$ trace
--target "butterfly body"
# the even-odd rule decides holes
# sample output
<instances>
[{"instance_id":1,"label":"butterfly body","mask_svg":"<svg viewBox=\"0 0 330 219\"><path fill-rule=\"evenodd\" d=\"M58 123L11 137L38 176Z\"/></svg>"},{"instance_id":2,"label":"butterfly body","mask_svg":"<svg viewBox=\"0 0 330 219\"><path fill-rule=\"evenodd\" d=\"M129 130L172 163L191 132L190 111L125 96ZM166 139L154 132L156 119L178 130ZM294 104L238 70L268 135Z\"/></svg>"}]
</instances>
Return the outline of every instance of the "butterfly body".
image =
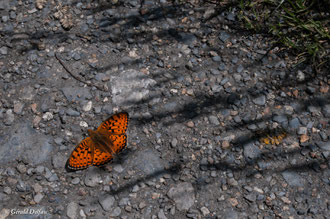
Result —
<instances>
[{"instance_id":1,"label":"butterfly body","mask_svg":"<svg viewBox=\"0 0 330 219\"><path fill-rule=\"evenodd\" d=\"M120 152L126 145L127 139L126 133L128 122L128 113L122 112L110 117L99 126L96 131L88 130L89 136L80 142L75 148L72 152L68 160L66 167L70 170L77 170L84 169L92 165L97 166L107 163L112 160L116 153Z\"/></svg>"},{"instance_id":2,"label":"butterfly body","mask_svg":"<svg viewBox=\"0 0 330 219\"><path fill-rule=\"evenodd\" d=\"M95 143L96 147L97 147L103 152L107 152L111 154L115 152L114 151L112 148L113 146L112 141L108 140L110 139L110 133L108 133L108 131L101 129L103 130L98 131L88 130L89 135L94 143Z\"/></svg>"}]
</instances>

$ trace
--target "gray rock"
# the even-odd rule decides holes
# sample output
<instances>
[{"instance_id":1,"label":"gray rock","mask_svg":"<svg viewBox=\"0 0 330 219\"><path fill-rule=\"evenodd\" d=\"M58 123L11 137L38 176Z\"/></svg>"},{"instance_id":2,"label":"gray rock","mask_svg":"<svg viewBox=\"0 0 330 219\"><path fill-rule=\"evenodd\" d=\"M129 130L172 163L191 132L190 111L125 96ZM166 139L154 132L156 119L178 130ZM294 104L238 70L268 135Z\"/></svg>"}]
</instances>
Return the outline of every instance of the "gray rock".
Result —
<instances>
[{"instance_id":1,"label":"gray rock","mask_svg":"<svg viewBox=\"0 0 330 219\"><path fill-rule=\"evenodd\" d=\"M221 61L221 57L219 56L216 56L212 57L212 60L215 62L220 62Z\"/></svg>"},{"instance_id":2,"label":"gray rock","mask_svg":"<svg viewBox=\"0 0 330 219\"><path fill-rule=\"evenodd\" d=\"M304 186L305 181L304 180L297 172L286 170L288 171L285 171L281 173L286 182L291 186Z\"/></svg>"},{"instance_id":3,"label":"gray rock","mask_svg":"<svg viewBox=\"0 0 330 219\"><path fill-rule=\"evenodd\" d=\"M92 108L92 101L89 101L83 105L82 109L86 112L90 111Z\"/></svg>"},{"instance_id":4,"label":"gray rock","mask_svg":"<svg viewBox=\"0 0 330 219\"><path fill-rule=\"evenodd\" d=\"M230 110L228 109L221 109L221 112L222 116L226 117L230 115Z\"/></svg>"},{"instance_id":5,"label":"gray rock","mask_svg":"<svg viewBox=\"0 0 330 219\"><path fill-rule=\"evenodd\" d=\"M15 117L12 111L12 109L8 109L4 115L4 124L8 126L12 125L12 124L14 121Z\"/></svg>"},{"instance_id":6,"label":"gray rock","mask_svg":"<svg viewBox=\"0 0 330 219\"><path fill-rule=\"evenodd\" d=\"M213 86L212 84L211 90L215 93L219 93L221 91L222 87L220 85L214 84Z\"/></svg>"},{"instance_id":7,"label":"gray rock","mask_svg":"<svg viewBox=\"0 0 330 219\"><path fill-rule=\"evenodd\" d=\"M167 104L163 105L163 107L166 111L167 112L175 112L178 108L179 106L177 102L168 102L170 103L165 103Z\"/></svg>"},{"instance_id":8,"label":"gray rock","mask_svg":"<svg viewBox=\"0 0 330 219\"><path fill-rule=\"evenodd\" d=\"M174 147L176 147L178 142L179 141L175 138L173 138L171 142L171 146Z\"/></svg>"},{"instance_id":9,"label":"gray rock","mask_svg":"<svg viewBox=\"0 0 330 219\"><path fill-rule=\"evenodd\" d=\"M256 194L255 194L251 192L252 193L250 193L246 195L244 195L244 198L250 202L255 202L256 200Z\"/></svg>"},{"instance_id":10,"label":"gray rock","mask_svg":"<svg viewBox=\"0 0 330 219\"><path fill-rule=\"evenodd\" d=\"M65 165L67 158L63 153L58 153L52 156L52 163L54 167L54 168L58 169L56 168L63 168Z\"/></svg>"},{"instance_id":11,"label":"gray rock","mask_svg":"<svg viewBox=\"0 0 330 219\"><path fill-rule=\"evenodd\" d=\"M79 112L74 110L70 108L69 108L66 112L67 115L76 117L81 115L80 114Z\"/></svg>"},{"instance_id":12,"label":"gray rock","mask_svg":"<svg viewBox=\"0 0 330 219\"><path fill-rule=\"evenodd\" d=\"M258 128L256 124L251 124L250 126L249 124L247 128L250 130L256 130Z\"/></svg>"},{"instance_id":13,"label":"gray rock","mask_svg":"<svg viewBox=\"0 0 330 219\"><path fill-rule=\"evenodd\" d=\"M19 102L15 102L17 103L14 103L14 113L21 115L19 114L21 114L24 107L24 103Z\"/></svg>"},{"instance_id":14,"label":"gray rock","mask_svg":"<svg viewBox=\"0 0 330 219\"><path fill-rule=\"evenodd\" d=\"M16 172L15 169L11 168L13 167L8 167L5 171L6 175L11 176L15 176Z\"/></svg>"},{"instance_id":15,"label":"gray rock","mask_svg":"<svg viewBox=\"0 0 330 219\"><path fill-rule=\"evenodd\" d=\"M323 141L326 141L328 138L327 134L323 131L320 131L319 135L320 135Z\"/></svg>"},{"instance_id":16,"label":"gray rock","mask_svg":"<svg viewBox=\"0 0 330 219\"><path fill-rule=\"evenodd\" d=\"M117 208L114 208L112 212L110 214L111 217L119 217L119 216L121 213L121 208L119 207L115 207Z\"/></svg>"},{"instance_id":17,"label":"gray rock","mask_svg":"<svg viewBox=\"0 0 330 219\"><path fill-rule=\"evenodd\" d=\"M310 113L314 113L317 114L321 111L316 107L311 105L312 106L308 106L307 109Z\"/></svg>"},{"instance_id":18,"label":"gray rock","mask_svg":"<svg viewBox=\"0 0 330 219\"><path fill-rule=\"evenodd\" d=\"M84 87L79 87L67 86L69 87L65 87L61 88L61 90L66 98L69 102L81 100L87 99L91 99L92 97L92 96L88 88Z\"/></svg>"},{"instance_id":19,"label":"gray rock","mask_svg":"<svg viewBox=\"0 0 330 219\"><path fill-rule=\"evenodd\" d=\"M163 209L160 209L157 216L158 216L159 219L167 219L167 217L166 217L164 212Z\"/></svg>"},{"instance_id":20,"label":"gray rock","mask_svg":"<svg viewBox=\"0 0 330 219\"><path fill-rule=\"evenodd\" d=\"M297 79L300 83L301 82L305 80L305 74L300 70L298 70L297 75Z\"/></svg>"},{"instance_id":21,"label":"gray rock","mask_svg":"<svg viewBox=\"0 0 330 219\"><path fill-rule=\"evenodd\" d=\"M124 169L122 165L118 164L116 166L115 164L113 168L116 172L120 173L124 171Z\"/></svg>"},{"instance_id":22,"label":"gray rock","mask_svg":"<svg viewBox=\"0 0 330 219\"><path fill-rule=\"evenodd\" d=\"M45 167L40 165L38 165L35 170L37 174L43 174L44 170L45 172Z\"/></svg>"},{"instance_id":23,"label":"gray rock","mask_svg":"<svg viewBox=\"0 0 330 219\"><path fill-rule=\"evenodd\" d=\"M44 113L42 117L44 121L49 121L53 119L53 114L50 112L46 112L45 115Z\"/></svg>"},{"instance_id":24,"label":"gray rock","mask_svg":"<svg viewBox=\"0 0 330 219\"><path fill-rule=\"evenodd\" d=\"M299 127L298 131L296 132L300 135L305 134L307 134L307 127Z\"/></svg>"},{"instance_id":25,"label":"gray rock","mask_svg":"<svg viewBox=\"0 0 330 219\"><path fill-rule=\"evenodd\" d=\"M112 76L110 80L112 95L112 101L114 105L123 107L124 106L129 106L137 103L143 100L143 98L146 98L149 93L148 88L156 84L156 81L151 78L144 76L139 72L135 70L131 69L132 70L127 70L123 72L117 76Z\"/></svg>"},{"instance_id":26,"label":"gray rock","mask_svg":"<svg viewBox=\"0 0 330 219\"><path fill-rule=\"evenodd\" d=\"M218 68L221 72L222 71L226 69L226 65L223 63L222 62Z\"/></svg>"},{"instance_id":27,"label":"gray rock","mask_svg":"<svg viewBox=\"0 0 330 219\"><path fill-rule=\"evenodd\" d=\"M235 21L236 19L235 18L235 14L232 12L228 13L228 14L226 18L230 21Z\"/></svg>"},{"instance_id":28,"label":"gray rock","mask_svg":"<svg viewBox=\"0 0 330 219\"><path fill-rule=\"evenodd\" d=\"M209 120L211 124L216 125L216 126L220 124L220 123L217 117L212 115L210 117L209 115Z\"/></svg>"},{"instance_id":29,"label":"gray rock","mask_svg":"<svg viewBox=\"0 0 330 219\"><path fill-rule=\"evenodd\" d=\"M238 219L239 217L238 213L234 210L232 209L226 209L223 216L224 219Z\"/></svg>"},{"instance_id":30,"label":"gray rock","mask_svg":"<svg viewBox=\"0 0 330 219\"><path fill-rule=\"evenodd\" d=\"M80 182L80 178L78 177L76 177L70 182L75 185L79 183Z\"/></svg>"},{"instance_id":31,"label":"gray rock","mask_svg":"<svg viewBox=\"0 0 330 219\"><path fill-rule=\"evenodd\" d=\"M70 219L74 219L78 218L78 213L77 215L78 208L78 204L75 202L70 202L67 207L67 215Z\"/></svg>"},{"instance_id":32,"label":"gray rock","mask_svg":"<svg viewBox=\"0 0 330 219\"><path fill-rule=\"evenodd\" d=\"M318 142L316 143L318 147L324 151L330 151L330 141L326 142Z\"/></svg>"},{"instance_id":33,"label":"gray rock","mask_svg":"<svg viewBox=\"0 0 330 219\"><path fill-rule=\"evenodd\" d=\"M18 172L21 173L25 173L27 169L25 165L23 164L19 164L17 167Z\"/></svg>"},{"instance_id":34,"label":"gray rock","mask_svg":"<svg viewBox=\"0 0 330 219\"><path fill-rule=\"evenodd\" d=\"M113 114L113 108L112 104L108 103L107 103L102 107L102 111L107 114L109 115Z\"/></svg>"},{"instance_id":35,"label":"gray rock","mask_svg":"<svg viewBox=\"0 0 330 219\"><path fill-rule=\"evenodd\" d=\"M115 198L111 195L107 195L103 196L99 198L99 202L102 208L106 211L110 211L112 208L114 204L115 200Z\"/></svg>"},{"instance_id":36,"label":"gray rock","mask_svg":"<svg viewBox=\"0 0 330 219\"><path fill-rule=\"evenodd\" d=\"M241 65L240 64L237 68L237 72L240 73L244 70L243 66Z\"/></svg>"},{"instance_id":37,"label":"gray rock","mask_svg":"<svg viewBox=\"0 0 330 219\"><path fill-rule=\"evenodd\" d=\"M234 117L234 121L237 123L241 123L242 120L241 119L239 115L238 115Z\"/></svg>"},{"instance_id":38,"label":"gray rock","mask_svg":"<svg viewBox=\"0 0 330 219\"><path fill-rule=\"evenodd\" d=\"M262 170L265 170L271 167L271 163L266 161L260 160L257 162L259 168Z\"/></svg>"},{"instance_id":39,"label":"gray rock","mask_svg":"<svg viewBox=\"0 0 330 219\"><path fill-rule=\"evenodd\" d=\"M7 55L8 53L8 48L5 46L4 46L0 48L0 54L3 55Z\"/></svg>"},{"instance_id":40,"label":"gray rock","mask_svg":"<svg viewBox=\"0 0 330 219\"><path fill-rule=\"evenodd\" d=\"M207 8L204 13L203 15L203 19L207 20L209 18L215 13L215 9L213 8Z\"/></svg>"},{"instance_id":41,"label":"gray rock","mask_svg":"<svg viewBox=\"0 0 330 219\"><path fill-rule=\"evenodd\" d=\"M1 0L0 3L0 10L5 10L9 9L10 5L10 0Z\"/></svg>"},{"instance_id":42,"label":"gray rock","mask_svg":"<svg viewBox=\"0 0 330 219\"><path fill-rule=\"evenodd\" d=\"M160 171L164 170L164 164L162 160L159 156L157 152L151 149L146 149L148 150L142 150L138 152L137 153L135 157L135 158L132 159L129 164L131 167L132 168L136 168L141 171L148 175ZM128 169L130 168L129 166Z\"/></svg>"},{"instance_id":43,"label":"gray rock","mask_svg":"<svg viewBox=\"0 0 330 219\"><path fill-rule=\"evenodd\" d=\"M4 186L4 193L8 195L12 193L12 191L10 187L6 186L5 188ZM1 197L0 200L1 202Z\"/></svg>"},{"instance_id":44,"label":"gray rock","mask_svg":"<svg viewBox=\"0 0 330 219\"><path fill-rule=\"evenodd\" d=\"M94 78L98 81L102 81L103 79L106 75L103 73L100 73L96 74Z\"/></svg>"},{"instance_id":45,"label":"gray rock","mask_svg":"<svg viewBox=\"0 0 330 219\"><path fill-rule=\"evenodd\" d=\"M48 178L47 176L47 179L49 182L54 182L59 180L59 179L56 173L51 174Z\"/></svg>"},{"instance_id":46,"label":"gray rock","mask_svg":"<svg viewBox=\"0 0 330 219\"><path fill-rule=\"evenodd\" d=\"M5 23L9 20L9 17L5 15L6 16L2 16L2 20L4 24ZM0 2L0 4L1 4L1 3Z\"/></svg>"},{"instance_id":47,"label":"gray rock","mask_svg":"<svg viewBox=\"0 0 330 219\"><path fill-rule=\"evenodd\" d=\"M140 189L138 185L134 185L132 189L132 192L135 193L139 191Z\"/></svg>"},{"instance_id":48,"label":"gray rock","mask_svg":"<svg viewBox=\"0 0 330 219\"><path fill-rule=\"evenodd\" d=\"M298 118L294 118L290 120L289 123L289 127L293 129L298 129L301 124L300 123L300 122Z\"/></svg>"},{"instance_id":49,"label":"gray rock","mask_svg":"<svg viewBox=\"0 0 330 219\"><path fill-rule=\"evenodd\" d=\"M34 196L34 200L36 203L40 203L44 196L40 193L38 193Z\"/></svg>"},{"instance_id":50,"label":"gray rock","mask_svg":"<svg viewBox=\"0 0 330 219\"><path fill-rule=\"evenodd\" d=\"M121 206L122 207L130 204L129 198L122 198L119 202L119 206Z\"/></svg>"},{"instance_id":51,"label":"gray rock","mask_svg":"<svg viewBox=\"0 0 330 219\"><path fill-rule=\"evenodd\" d=\"M327 104L322 107L322 112L323 114L326 118L330 118L330 104Z\"/></svg>"},{"instance_id":52,"label":"gray rock","mask_svg":"<svg viewBox=\"0 0 330 219\"><path fill-rule=\"evenodd\" d=\"M221 31L220 34L219 39L223 42L225 42L229 39L230 35L223 31Z\"/></svg>"},{"instance_id":53,"label":"gray rock","mask_svg":"<svg viewBox=\"0 0 330 219\"><path fill-rule=\"evenodd\" d=\"M50 139L45 136L45 135L38 132L26 123L16 123L11 129L6 132L5 131L6 135L0 136L0 145L3 145L0 148L0 164L7 163L19 159L23 159L27 163L31 165L36 165L45 161L49 158L49 155L52 150L52 146L50 143ZM21 152L24 151L24 153Z\"/></svg>"},{"instance_id":54,"label":"gray rock","mask_svg":"<svg viewBox=\"0 0 330 219\"><path fill-rule=\"evenodd\" d=\"M94 112L97 114L101 113L102 107L100 106L95 106L94 108Z\"/></svg>"},{"instance_id":55,"label":"gray rock","mask_svg":"<svg viewBox=\"0 0 330 219\"><path fill-rule=\"evenodd\" d=\"M7 195L1 192L0 193L0 200L1 202L5 202L11 199L10 198L8 195Z\"/></svg>"},{"instance_id":56,"label":"gray rock","mask_svg":"<svg viewBox=\"0 0 330 219\"><path fill-rule=\"evenodd\" d=\"M101 180L101 176L97 171L97 169L93 168L89 168L84 180L85 185L90 187L94 187L99 184L99 183Z\"/></svg>"},{"instance_id":57,"label":"gray rock","mask_svg":"<svg viewBox=\"0 0 330 219\"><path fill-rule=\"evenodd\" d=\"M237 56L234 56L231 61L233 64L237 64L237 63L239 60Z\"/></svg>"},{"instance_id":58,"label":"gray rock","mask_svg":"<svg viewBox=\"0 0 330 219\"><path fill-rule=\"evenodd\" d=\"M194 204L195 200L194 189L191 183L185 182L181 183L180 183L170 188L170 189L167 193L168 197L172 199L175 203L177 208L180 210L188 210Z\"/></svg>"},{"instance_id":59,"label":"gray rock","mask_svg":"<svg viewBox=\"0 0 330 219\"><path fill-rule=\"evenodd\" d=\"M263 104L264 106L266 102L266 98L265 95L260 95L262 96L257 96L259 97L255 98L252 100L254 104L255 103L257 105L263 106Z\"/></svg>"},{"instance_id":60,"label":"gray rock","mask_svg":"<svg viewBox=\"0 0 330 219\"><path fill-rule=\"evenodd\" d=\"M54 139L54 142L58 145L62 145L63 139L64 138L58 137Z\"/></svg>"},{"instance_id":61,"label":"gray rock","mask_svg":"<svg viewBox=\"0 0 330 219\"><path fill-rule=\"evenodd\" d=\"M277 115L273 116L273 121L280 123L288 122L286 121L288 120L286 115L282 114L283 115Z\"/></svg>"},{"instance_id":62,"label":"gray rock","mask_svg":"<svg viewBox=\"0 0 330 219\"><path fill-rule=\"evenodd\" d=\"M260 149L252 142L251 142L247 144L246 143L243 147L244 149L243 153L245 157L245 159L249 161L257 159L260 155L261 153Z\"/></svg>"},{"instance_id":63,"label":"gray rock","mask_svg":"<svg viewBox=\"0 0 330 219\"><path fill-rule=\"evenodd\" d=\"M267 53L267 51L265 50L256 50L256 53L263 55L266 55Z\"/></svg>"},{"instance_id":64,"label":"gray rock","mask_svg":"<svg viewBox=\"0 0 330 219\"><path fill-rule=\"evenodd\" d=\"M22 192L26 192L28 189L28 187L26 183L21 180L18 180L18 182L16 186L17 191Z\"/></svg>"},{"instance_id":65,"label":"gray rock","mask_svg":"<svg viewBox=\"0 0 330 219\"><path fill-rule=\"evenodd\" d=\"M197 39L195 35L191 33L181 32L180 34L179 32L180 39L178 40L189 46L192 45L194 45L197 41Z\"/></svg>"},{"instance_id":66,"label":"gray rock","mask_svg":"<svg viewBox=\"0 0 330 219\"><path fill-rule=\"evenodd\" d=\"M9 15L11 19L15 19L16 18L16 14L15 11L11 10L9 14Z\"/></svg>"},{"instance_id":67,"label":"gray rock","mask_svg":"<svg viewBox=\"0 0 330 219\"><path fill-rule=\"evenodd\" d=\"M211 74L216 75L220 75L220 71L216 69L211 69L210 72Z\"/></svg>"}]
</instances>

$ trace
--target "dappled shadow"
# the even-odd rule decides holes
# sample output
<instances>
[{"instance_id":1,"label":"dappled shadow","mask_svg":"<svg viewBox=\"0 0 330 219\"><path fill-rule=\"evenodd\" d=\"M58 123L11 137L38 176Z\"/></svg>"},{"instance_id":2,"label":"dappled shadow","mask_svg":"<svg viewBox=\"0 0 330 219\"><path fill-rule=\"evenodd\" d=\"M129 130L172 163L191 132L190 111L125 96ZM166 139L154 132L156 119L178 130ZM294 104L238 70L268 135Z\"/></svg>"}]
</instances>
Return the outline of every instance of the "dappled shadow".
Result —
<instances>
[{"instance_id":1,"label":"dappled shadow","mask_svg":"<svg viewBox=\"0 0 330 219\"><path fill-rule=\"evenodd\" d=\"M120 42L132 44L143 44L151 42L155 36L163 41L159 46L165 47L173 41L183 43L191 39L186 39L184 34L189 31L170 26L153 32L149 31L129 32L143 23L160 21L167 18L168 13L173 18L179 17L185 15L181 10L182 5L173 5L171 6L151 8L142 14L124 16L119 18L113 17L107 15L96 22L101 26L94 32L100 34L102 37L93 36L93 32L88 33L87 41L94 42ZM142 127L143 124L149 124L153 122L161 123L167 118L171 118L163 123L168 127L177 123L182 123L209 115L213 112L218 112L225 109L232 109L236 110L244 106L243 98L252 98L257 95L264 94L264 90L252 85L247 85L239 91L228 92L223 90L209 94L207 92L200 90L178 103L176 108L169 110L163 110L164 104L160 103L158 108L151 108L150 112L152 116L142 116L137 119L132 119L137 121L137 125ZM212 169L223 171L231 170L232 171L249 172L249 176L256 171L259 172L269 172L282 171L288 169L297 171L314 169L324 161L316 159L302 164L288 166L283 169L271 170L255 170L254 165L260 160L272 160L274 151L270 151L250 160L244 165L240 166L223 161L214 164L200 165L201 168ZM71 39L69 32L42 32L20 33L21 37L14 38L10 41L15 49L15 44L29 39L31 45L20 50L20 52L27 52L38 49L37 41L45 39L52 40L57 43L61 43ZM149 180L165 174L171 175L180 173L181 169L181 164L174 164L165 170L160 170L148 175L136 179L111 191L110 194L115 195L130 189L135 185ZM227 124L221 129L225 132L228 131L234 131L246 129L249 125L261 122L270 122L274 115L270 114L257 119L252 118L244 121ZM298 113L307 110L308 106L323 106L329 102L329 98L325 97L316 98L312 97L307 100L302 100L290 98L284 98L281 104L290 103L294 100L301 105L301 109L296 111ZM155 91L162 86L167 85L178 79L180 72L171 77L167 78L161 77L164 72L176 71L165 69L157 74L151 74L147 76L142 76L136 80L149 77L153 79L158 83L149 89ZM151 104L155 98L163 98L162 93L151 92L149 96L138 102L131 102L127 101L126 104L133 105L129 110L133 112L139 112L139 106L147 104ZM253 134L252 135L240 136L232 142L235 147L242 147L246 144L256 141L261 136ZM108 9L122 6L118 5L109 4L86 10L86 15L103 12ZM127 67L134 67L141 63L147 62L141 58L126 61L119 63ZM99 72L104 72L112 68L115 64L112 63L106 66L86 69L86 73L92 70ZM208 25L212 25L207 23L228 8L219 8L208 18L202 21ZM236 31L232 34L243 35L248 33L233 23L228 27ZM261 59L267 57L268 53L259 59L245 65L245 67L257 67L262 65ZM282 88L286 86L291 86L295 83L288 82L286 77L278 82L278 88ZM116 35L112 33L112 26L118 26L123 29L127 30L128 33L121 32ZM283 152L278 156L285 155L292 155L300 152L300 150L293 150L295 151ZM10 36L15 34L13 32L0 31L0 34ZM193 72L183 66L181 72L188 72L187 75ZM309 77L304 81L298 83L303 84L314 79ZM219 48L207 47L208 50L220 51ZM77 34L73 40L84 39ZM205 82L199 81L197 82L202 84ZM213 129L220 129L218 126ZM173 115L177 115L174 120ZM173 101L169 98L168 102Z\"/></svg>"},{"instance_id":2,"label":"dappled shadow","mask_svg":"<svg viewBox=\"0 0 330 219\"><path fill-rule=\"evenodd\" d=\"M281 173L287 171L292 171L300 173L308 172L317 173L321 173L328 170L327 168L321 168L321 165L327 165L327 159L320 157L315 158L311 160L302 162L297 164L287 164L273 158L278 157L282 157L284 156L288 158L302 152L302 150L309 150L304 148L302 149L296 149L289 151L285 151L278 153L274 156L274 151L264 152L255 158L248 161L243 165L239 165L225 161L217 162L213 164L200 164L199 167L202 172L215 171L230 172L234 173L236 172L240 174L240 177L245 177L249 178L253 177L257 174L267 175L271 175L275 173ZM207 183L205 180L203 182L199 182L200 179L196 179L194 183L198 190L203 190L203 187L218 182L214 179L210 179ZM263 163L267 166L263 168L257 167L259 162Z\"/></svg>"},{"instance_id":3,"label":"dappled shadow","mask_svg":"<svg viewBox=\"0 0 330 219\"><path fill-rule=\"evenodd\" d=\"M111 195L115 195L125 191L127 191L131 189L136 185L140 184L141 182L145 182L150 180L164 175L165 174L171 174L169 175L179 174L181 170L181 164L175 163L168 168L166 169L156 171L151 174L144 176L140 178L135 179L131 182L124 184L126 185L121 185L117 187L119 188L114 189L109 192Z\"/></svg>"}]
</instances>

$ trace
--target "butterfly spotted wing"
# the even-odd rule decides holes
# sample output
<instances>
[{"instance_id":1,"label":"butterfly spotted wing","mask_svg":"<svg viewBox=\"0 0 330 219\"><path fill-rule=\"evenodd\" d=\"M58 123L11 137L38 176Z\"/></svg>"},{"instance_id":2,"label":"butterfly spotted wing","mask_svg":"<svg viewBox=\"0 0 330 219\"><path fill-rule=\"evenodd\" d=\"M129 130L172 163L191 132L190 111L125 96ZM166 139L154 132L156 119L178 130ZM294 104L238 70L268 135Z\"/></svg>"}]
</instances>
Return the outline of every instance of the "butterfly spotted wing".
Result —
<instances>
[{"instance_id":1,"label":"butterfly spotted wing","mask_svg":"<svg viewBox=\"0 0 330 219\"><path fill-rule=\"evenodd\" d=\"M74 150L73 150L67 163L67 167L72 170L77 170L84 169L93 164L93 154L95 146L94 143L90 137L87 137L78 144Z\"/></svg>"},{"instance_id":2,"label":"butterfly spotted wing","mask_svg":"<svg viewBox=\"0 0 330 219\"><path fill-rule=\"evenodd\" d=\"M102 150L96 145L94 152L94 156L93 163L94 166L99 166L105 164L109 162L113 159L115 153L116 154L118 153L126 146L127 142L126 138L127 139L126 135L110 135L110 140L112 143L112 149L114 153L113 154L111 153L105 152Z\"/></svg>"},{"instance_id":3,"label":"butterfly spotted wing","mask_svg":"<svg viewBox=\"0 0 330 219\"><path fill-rule=\"evenodd\" d=\"M113 115L110 117L99 126L96 132L102 136L106 136L109 142L105 143L94 138L94 142L91 137L88 137L78 144L72 153L67 163L68 169L73 170L77 170L84 169L91 165L98 166L102 165L112 160L114 155L122 150L126 146L127 142L127 137L125 133L127 129L128 121L128 113L124 112ZM110 152L101 149L105 147L111 147Z\"/></svg>"},{"instance_id":4,"label":"butterfly spotted wing","mask_svg":"<svg viewBox=\"0 0 330 219\"><path fill-rule=\"evenodd\" d=\"M126 132L128 124L128 113L124 112L121 112L110 117L106 120L98 127L97 131L101 130L99 129L104 129L109 131L112 134L123 134Z\"/></svg>"},{"instance_id":5,"label":"butterfly spotted wing","mask_svg":"<svg viewBox=\"0 0 330 219\"><path fill-rule=\"evenodd\" d=\"M128 123L128 113L124 112L121 112L110 117L106 120L99 126L97 130L99 133L103 133L104 131L108 132L107 136L109 140L112 153L106 153L103 149L102 151L102 146L96 145L96 147L94 157L93 165L97 166L102 165L112 160L113 156L118 153L126 146L127 142L127 137L125 133L127 129Z\"/></svg>"}]
</instances>

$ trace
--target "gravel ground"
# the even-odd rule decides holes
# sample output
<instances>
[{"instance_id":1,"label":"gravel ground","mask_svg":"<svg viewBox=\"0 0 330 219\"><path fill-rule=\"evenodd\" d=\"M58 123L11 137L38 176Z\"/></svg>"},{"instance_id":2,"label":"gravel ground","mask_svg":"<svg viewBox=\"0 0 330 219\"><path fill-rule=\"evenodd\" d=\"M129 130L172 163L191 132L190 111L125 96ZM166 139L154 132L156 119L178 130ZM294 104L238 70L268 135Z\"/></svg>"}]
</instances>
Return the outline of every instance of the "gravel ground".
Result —
<instances>
[{"instance_id":1,"label":"gravel ground","mask_svg":"<svg viewBox=\"0 0 330 219\"><path fill-rule=\"evenodd\" d=\"M165 0L96 1L88 0L77 1L45 0L30 1L14 0L0 0L0 7L0 178L0 218L229 218L330 218L329 190L330 118L329 84L323 77L311 77L311 67L291 68L294 58L272 45L268 36L249 33L240 28L235 7L218 10L210 3L197 4L196 0L189 4L181 5ZM105 118L118 111L129 112L128 147L110 164L69 173L63 168L72 150L87 134L87 129L96 128ZM260 139L276 129L286 130L286 137L278 144L266 144Z\"/></svg>"}]
</instances>

